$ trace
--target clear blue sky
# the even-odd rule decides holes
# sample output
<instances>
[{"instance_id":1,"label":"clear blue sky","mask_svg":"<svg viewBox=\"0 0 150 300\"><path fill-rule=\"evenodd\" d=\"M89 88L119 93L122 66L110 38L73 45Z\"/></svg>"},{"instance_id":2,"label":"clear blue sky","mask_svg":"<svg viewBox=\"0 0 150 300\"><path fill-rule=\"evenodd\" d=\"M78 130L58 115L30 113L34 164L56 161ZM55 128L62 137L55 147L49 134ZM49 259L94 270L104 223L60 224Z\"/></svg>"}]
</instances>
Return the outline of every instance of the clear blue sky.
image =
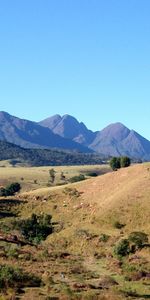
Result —
<instances>
[{"instance_id":1,"label":"clear blue sky","mask_svg":"<svg viewBox=\"0 0 150 300\"><path fill-rule=\"evenodd\" d=\"M0 0L0 109L16 116L37 121L57 113L62 114L68 113L82 121L90 128L94 130L101 129L110 123L120 121L130 128L134 129L150 140L150 130L149 126L150 114L150 0Z\"/></svg>"}]
</instances>

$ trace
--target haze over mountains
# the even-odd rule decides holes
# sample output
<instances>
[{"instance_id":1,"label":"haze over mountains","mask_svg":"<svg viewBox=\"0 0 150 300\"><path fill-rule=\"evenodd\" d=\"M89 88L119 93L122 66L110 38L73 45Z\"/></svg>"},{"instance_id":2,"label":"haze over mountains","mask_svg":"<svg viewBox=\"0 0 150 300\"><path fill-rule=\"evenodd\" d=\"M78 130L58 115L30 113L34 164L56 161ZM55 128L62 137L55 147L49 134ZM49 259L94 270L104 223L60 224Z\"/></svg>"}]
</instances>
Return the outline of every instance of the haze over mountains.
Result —
<instances>
[{"instance_id":1,"label":"haze over mountains","mask_svg":"<svg viewBox=\"0 0 150 300\"><path fill-rule=\"evenodd\" d=\"M133 130L129 129L120 123L111 124L102 130L100 131L94 132L88 129L82 122L78 122L75 118L69 115L59 116L61 115L55 115L44 120L38 123L18 118L11 115L5 112L0 112L0 140L4 140L26 148L53 148L73 150L87 153L92 152L100 153L104 156L114 156L127 155L132 158L146 160L150 160L150 142Z\"/></svg>"}]
</instances>

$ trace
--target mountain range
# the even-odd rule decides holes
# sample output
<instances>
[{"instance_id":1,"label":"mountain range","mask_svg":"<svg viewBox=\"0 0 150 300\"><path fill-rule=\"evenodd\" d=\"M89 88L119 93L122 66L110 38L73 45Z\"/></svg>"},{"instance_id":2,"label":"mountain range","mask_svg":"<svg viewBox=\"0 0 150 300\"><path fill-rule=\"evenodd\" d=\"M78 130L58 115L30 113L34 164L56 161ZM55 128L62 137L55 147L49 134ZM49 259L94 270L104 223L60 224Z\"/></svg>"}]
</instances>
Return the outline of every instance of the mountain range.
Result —
<instances>
[{"instance_id":1,"label":"mountain range","mask_svg":"<svg viewBox=\"0 0 150 300\"><path fill-rule=\"evenodd\" d=\"M87 153L91 153L95 152L100 154L105 157L110 156L115 156L126 155L135 159L150 160L150 142L135 131L129 129L121 123L117 122L118 123L111 124L102 130L94 132L86 127L84 123L80 122L75 118L69 115L59 116L61 115L55 115L39 122L39 123L15 117L5 112L0 112L0 139L20 146L26 148L44 148L46 149L51 148L64 149Z\"/></svg>"}]
</instances>

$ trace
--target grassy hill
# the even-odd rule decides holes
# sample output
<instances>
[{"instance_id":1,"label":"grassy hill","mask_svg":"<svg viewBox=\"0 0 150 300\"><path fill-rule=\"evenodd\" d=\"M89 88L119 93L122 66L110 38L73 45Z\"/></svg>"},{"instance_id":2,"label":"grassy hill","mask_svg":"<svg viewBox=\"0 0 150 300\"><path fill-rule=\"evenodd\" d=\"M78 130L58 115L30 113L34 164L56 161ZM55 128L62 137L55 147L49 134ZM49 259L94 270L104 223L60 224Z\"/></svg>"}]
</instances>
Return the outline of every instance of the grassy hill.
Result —
<instances>
[{"instance_id":1,"label":"grassy hill","mask_svg":"<svg viewBox=\"0 0 150 300\"><path fill-rule=\"evenodd\" d=\"M28 273L32 272L41 278L45 285L36 288L30 287L24 287L25 294L19 294L20 299L95 299L106 300L135 299L149 299L150 295L150 244L148 243L141 248L136 249L125 256L119 257L114 252L115 247L124 239L128 239L130 234L135 231L146 233L150 238L150 224L149 220L150 212L150 163L137 165L80 182L57 187L41 187L28 192L26 191L15 197L19 204L13 206L14 199L9 198L5 199L5 204L9 201L9 207L14 217L1 218L1 228L7 232L13 219L19 220L29 218L32 212L39 215L51 214L55 230L50 236L37 247L27 245L20 248L17 246L9 246L3 242L1 249L0 264L7 264L11 265L15 264L20 267ZM12 229L12 233L21 234ZM18 296L18 290L14 291Z\"/></svg>"}]
</instances>

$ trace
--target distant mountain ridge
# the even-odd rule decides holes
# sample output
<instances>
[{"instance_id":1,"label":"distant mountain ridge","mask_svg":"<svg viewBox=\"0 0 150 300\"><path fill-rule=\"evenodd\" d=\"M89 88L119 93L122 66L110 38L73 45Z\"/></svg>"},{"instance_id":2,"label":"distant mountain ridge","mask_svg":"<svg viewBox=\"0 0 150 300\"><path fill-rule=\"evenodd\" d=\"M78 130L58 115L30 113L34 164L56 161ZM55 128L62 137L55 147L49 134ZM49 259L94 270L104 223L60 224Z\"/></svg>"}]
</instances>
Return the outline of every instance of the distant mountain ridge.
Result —
<instances>
[{"instance_id":1,"label":"distant mountain ridge","mask_svg":"<svg viewBox=\"0 0 150 300\"><path fill-rule=\"evenodd\" d=\"M47 127L53 131L53 133L57 134L68 139L70 139L81 144L85 146L89 146L89 145L92 141L95 135L95 133L94 133L85 126L83 122L78 122L77 119L69 115L65 115L61 117L60 115L55 115L40 122L39 123L39 124L45 127Z\"/></svg>"},{"instance_id":2,"label":"distant mountain ridge","mask_svg":"<svg viewBox=\"0 0 150 300\"><path fill-rule=\"evenodd\" d=\"M104 157L127 155L128 156L135 159L150 160L150 141L149 141L133 130L129 129L121 123L118 122L110 125L100 131L94 132L88 129L83 122L80 122L75 118L69 115L59 116L61 115L55 115L37 123L32 121L22 119L12 116L5 112L0 112L0 140L6 141L20 146L26 148L43 148L47 149L51 148L75 151L87 153L91 152L95 152L100 154Z\"/></svg>"},{"instance_id":3,"label":"distant mountain ridge","mask_svg":"<svg viewBox=\"0 0 150 300\"><path fill-rule=\"evenodd\" d=\"M74 150L84 152L91 152L90 149L89 149L78 143L76 143L68 139L63 138L58 135L53 133L50 129L39 125L38 123L18 118L9 114L5 112L0 112L0 140L4 140L8 142L13 143L22 147L27 148L54 148Z\"/></svg>"},{"instance_id":4,"label":"distant mountain ridge","mask_svg":"<svg viewBox=\"0 0 150 300\"><path fill-rule=\"evenodd\" d=\"M129 129L121 123L119 122L112 124L108 125L107 127L100 131L94 132L88 129L82 122L78 122L75 118L69 115L59 116L61 115L55 115L39 122L39 124L50 129L55 133L56 133L62 137L68 138L81 144L96 152L106 156L114 156L127 155L133 158L137 159L150 160L150 142L146 139L133 130Z\"/></svg>"}]
</instances>

